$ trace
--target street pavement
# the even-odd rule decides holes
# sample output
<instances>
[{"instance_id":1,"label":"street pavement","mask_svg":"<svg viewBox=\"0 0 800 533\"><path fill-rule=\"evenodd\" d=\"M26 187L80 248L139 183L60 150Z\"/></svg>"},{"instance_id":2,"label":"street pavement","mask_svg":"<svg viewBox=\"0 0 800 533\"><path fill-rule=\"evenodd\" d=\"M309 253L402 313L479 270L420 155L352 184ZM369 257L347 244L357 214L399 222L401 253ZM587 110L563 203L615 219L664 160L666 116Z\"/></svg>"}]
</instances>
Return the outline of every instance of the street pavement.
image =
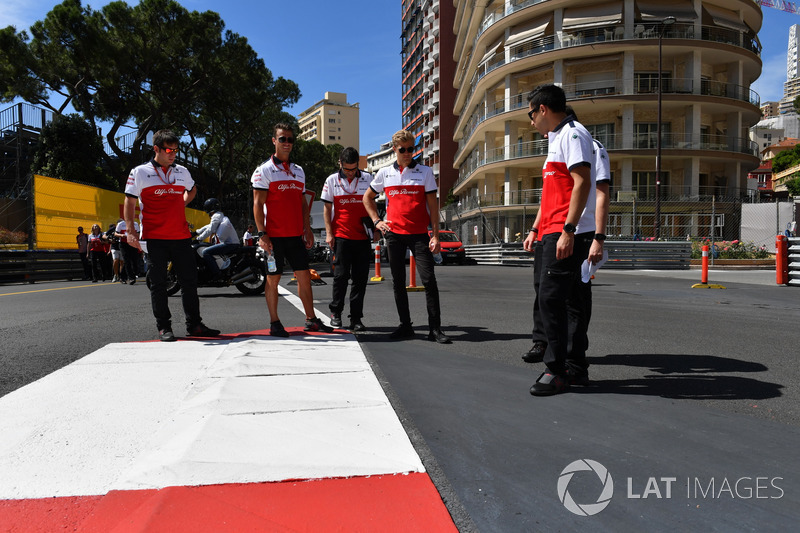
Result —
<instances>
[{"instance_id":1,"label":"street pavement","mask_svg":"<svg viewBox=\"0 0 800 533\"><path fill-rule=\"evenodd\" d=\"M476 266L437 267L443 310L443 330L455 340L450 346L425 341L424 293L409 293L418 339L391 343L387 335L397 324L389 279L369 284L364 321L370 330L353 343L369 364L424 468L414 473L430 478L460 531L668 531L787 531L799 519L800 481L796 447L800 425L796 327L800 305L795 288L776 286L774 271L711 271L709 282L723 284L725 289L693 289L700 271L662 272L599 271L594 282L594 310L590 332L591 385L551 398L534 398L527 391L544 366L524 363L519 357L530 346L532 269ZM146 289L139 287L70 288L68 284L51 284L54 292L23 294L19 287L0 287L4 326L0 327L0 339L33 345L1 356L0 363L13 374L0 383L6 396L0 399L0 412L10 399L27 393L45 375L79 358L77 346L59 348L52 340L26 337L26 324L48 333L46 321L38 322L25 311L59 314L58 303L42 310L42 302L60 300L69 294L120 294L146 312ZM262 298L238 298L222 289L201 290L205 322L226 332L249 332L265 326ZM281 305L282 321L291 328L303 324L288 295ZM125 331L123 340L151 340L155 335L145 315L140 331ZM330 285L314 288L319 315L327 310ZM83 353L105 348L109 341L99 335ZM10 438L0 436L0 454L8 454ZM386 522L364 530L401 530ZM115 308L114 314L130 313L130 305ZM294 349L287 348L283 355L291 360ZM439 530L433 523L418 530ZM38 365L30 361L32 354L41 357ZM170 300L177 316L178 299Z\"/></svg>"}]
</instances>

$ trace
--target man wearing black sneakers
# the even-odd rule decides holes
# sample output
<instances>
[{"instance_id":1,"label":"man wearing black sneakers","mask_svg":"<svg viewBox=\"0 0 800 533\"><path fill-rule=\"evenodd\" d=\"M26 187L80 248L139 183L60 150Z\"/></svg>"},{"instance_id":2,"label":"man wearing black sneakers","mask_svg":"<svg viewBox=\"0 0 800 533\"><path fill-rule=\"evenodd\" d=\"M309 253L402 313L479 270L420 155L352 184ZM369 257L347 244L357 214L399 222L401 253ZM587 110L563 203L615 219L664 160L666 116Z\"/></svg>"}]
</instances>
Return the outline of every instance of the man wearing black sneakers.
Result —
<instances>
[{"instance_id":1,"label":"man wearing black sneakers","mask_svg":"<svg viewBox=\"0 0 800 533\"><path fill-rule=\"evenodd\" d=\"M440 305L438 286L434 271L433 254L440 252L439 231L439 214L437 198L437 185L431 168L414 161L413 156L416 139L411 131L401 130L392 135L392 148L397 159L394 164L380 169L363 197L363 203L376 228L384 233L393 284L394 296L401 324L389 337L396 340L414 337L415 333L411 321L406 284L405 258L407 249L412 250L425 291L429 330L428 339L445 345L452 341L441 331ZM386 192L386 220L379 219L375 198L380 192ZM430 225L431 236L427 233Z\"/></svg>"},{"instance_id":2,"label":"man wearing black sneakers","mask_svg":"<svg viewBox=\"0 0 800 533\"><path fill-rule=\"evenodd\" d=\"M277 124L274 128L273 143L275 147L275 154L255 170L251 178L254 196L253 212L258 232L258 245L267 252L275 255L276 271L268 271L265 295L270 321L270 335L287 338L289 334L284 328L278 315L278 288L285 260L289 263L297 280L298 294L306 314L305 331L333 332L333 328L324 324L315 314L307 250L314 245L314 237L310 223L310 208L305 199L305 174L301 167L289 161L294 141L294 131L288 124Z\"/></svg>"},{"instance_id":3,"label":"man wearing black sneakers","mask_svg":"<svg viewBox=\"0 0 800 533\"><path fill-rule=\"evenodd\" d=\"M171 316L168 306L167 283L167 264L171 261L180 285L187 332L187 336L206 337L218 336L221 331L204 326L200 314L197 287L197 271L184 207L191 202L197 193L195 184L188 170L174 161L177 157L179 138L170 130L160 130L153 135L153 149L155 153L153 160L132 170L125 188L124 217L127 228L134 228L135 207L138 201L141 211L141 238L147 242L148 254L148 276L150 281L151 303L161 341L169 342L177 340L171 328ZM127 233L128 244L138 250L142 249L137 231Z\"/></svg>"},{"instance_id":4,"label":"man wearing black sneakers","mask_svg":"<svg viewBox=\"0 0 800 533\"><path fill-rule=\"evenodd\" d=\"M568 346L570 333L567 302L580 275L581 261L588 255L579 253L580 244L576 242L575 231L590 195L592 180L593 145L591 136L585 128L566 112L566 99L563 89L554 85L544 85L532 90L528 98L530 123L539 133L548 138L548 155L543 168L543 182L541 206L537 218L536 231L541 237L541 267L538 280L539 286L537 295L542 325L548 342L542 359L547 367L530 389L531 395L546 396L563 392L569 387L568 362Z\"/></svg>"}]
</instances>

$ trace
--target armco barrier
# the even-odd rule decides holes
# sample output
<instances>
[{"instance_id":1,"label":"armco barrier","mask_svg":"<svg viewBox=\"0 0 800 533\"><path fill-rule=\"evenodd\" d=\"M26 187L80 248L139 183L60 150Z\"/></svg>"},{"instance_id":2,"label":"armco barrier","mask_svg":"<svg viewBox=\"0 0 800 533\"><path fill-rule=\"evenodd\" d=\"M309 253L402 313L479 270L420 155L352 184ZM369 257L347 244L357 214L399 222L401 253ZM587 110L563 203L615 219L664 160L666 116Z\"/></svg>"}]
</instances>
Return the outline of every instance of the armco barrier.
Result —
<instances>
[{"instance_id":1,"label":"armco barrier","mask_svg":"<svg viewBox=\"0 0 800 533\"><path fill-rule=\"evenodd\" d=\"M604 245L609 255L608 262L602 267L606 269L646 269L669 270L689 270L691 259L691 242L685 241L611 241L607 240ZM531 266L533 262L533 254L525 251L522 247L522 243L497 243L493 244L469 245L465 246L467 257L479 264L514 266Z\"/></svg>"},{"instance_id":2,"label":"armco barrier","mask_svg":"<svg viewBox=\"0 0 800 533\"><path fill-rule=\"evenodd\" d=\"M790 237L788 240L788 284L791 286L800 286L800 237Z\"/></svg>"},{"instance_id":3,"label":"armco barrier","mask_svg":"<svg viewBox=\"0 0 800 533\"><path fill-rule=\"evenodd\" d=\"M83 267L77 250L0 250L0 284L7 283L31 283L42 281L83 279L84 273Z\"/></svg>"}]
</instances>

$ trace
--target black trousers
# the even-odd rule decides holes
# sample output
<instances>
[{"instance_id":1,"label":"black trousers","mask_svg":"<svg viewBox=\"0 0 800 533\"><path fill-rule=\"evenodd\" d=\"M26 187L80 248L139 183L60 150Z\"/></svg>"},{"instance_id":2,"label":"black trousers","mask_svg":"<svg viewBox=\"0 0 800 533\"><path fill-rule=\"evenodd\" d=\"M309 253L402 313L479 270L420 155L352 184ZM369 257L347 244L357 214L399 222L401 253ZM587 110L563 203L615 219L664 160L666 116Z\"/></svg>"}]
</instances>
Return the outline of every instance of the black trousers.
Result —
<instances>
[{"instance_id":1,"label":"black trousers","mask_svg":"<svg viewBox=\"0 0 800 533\"><path fill-rule=\"evenodd\" d=\"M585 373L589 365L586 359L586 352L588 348L588 328L591 317L592 307L592 301L591 280L584 284L578 275L575 280L567 305L569 328L566 365L581 373ZM542 241L538 240L535 245L534 252L534 286L535 296L533 308L533 316L534 324L532 332L532 341L547 344L548 340L543 327L543 321L539 304L539 295L541 274L543 261L542 257L543 249ZM576 234L573 253L579 260L579 266L587 259L594 236L594 232Z\"/></svg>"},{"instance_id":2,"label":"black trousers","mask_svg":"<svg viewBox=\"0 0 800 533\"><path fill-rule=\"evenodd\" d=\"M171 314L168 306L167 283L167 267L170 260L181 287L181 295L187 329L202 323L199 308L199 299L197 291L197 271L195 253L191 246L191 239L169 240L149 239L147 243L148 253L148 275L150 282L151 301L153 313L159 330L171 327Z\"/></svg>"},{"instance_id":3,"label":"black trousers","mask_svg":"<svg viewBox=\"0 0 800 533\"><path fill-rule=\"evenodd\" d=\"M125 242L120 242L120 249L123 262L123 267L125 271L126 278L129 280L134 280L138 275L138 271L139 251Z\"/></svg>"},{"instance_id":4,"label":"black trousers","mask_svg":"<svg viewBox=\"0 0 800 533\"><path fill-rule=\"evenodd\" d=\"M88 255L88 252L84 253L79 252L79 254L84 272L84 279L89 279L92 274L92 269Z\"/></svg>"},{"instance_id":5,"label":"black trousers","mask_svg":"<svg viewBox=\"0 0 800 533\"><path fill-rule=\"evenodd\" d=\"M103 251L90 251L91 262L92 280L97 280L99 276L104 282L106 279L107 270L106 263L106 253Z\"/></svg>"},{"instance_id":6,"label":"black trousers","mask_svg":"<svg viewBox=\"0 0 800 533\"><path fill-rule=\"evenodd\" d=\"M392 276L393 288L396 305L401 324L411 325L411 321L406 284L406 276L405 259L406 249L410 249L414 255L417 269L425 290L429 329L439 329L441 325L440 306L438 287L434 271L434 259L429 247L430 237L426 234L414 234L410 235L387 232L385 238L390 269Z\"/></svg>"},{"instance_id":7,"label":"black trousers","mask_svg":"<svg viewBox=\"0 0 800 533\"><path fill-rule=\"evenodd\" d=\"M341 314L344 308L344 301L349 280L353 279L349 301L351 319L359 319L363 317L363 306L365 293L369 275L370 264L372 259L372 249L368 240L353 240L336 237L335 241L334 260L334 275L332 291L332 299L329 305L331 312L335 314Z\"/></svg>"},{"instance_id":8,"label":"black trousers","mask_svg":"<svg viewBox=\"0 0 800 533\"><path fill-rule=\"evenodd\" d=\"M568 367L586 371L585 350L589 343L580 340L586 337L588 322L585 316L585 289L577 286L580 282L580 264L587 257L593 234L587 233L576 236L573 252L569 257L560 260L556 259L557 243L561 232L545 235L542 239L542 261L537 295L542 326L547 338L547 347L543 360L551 372L562 375ZM569 352L574 338L579 339L579 344L573 348L574 355Z\"/></svg>"}]
</instances>

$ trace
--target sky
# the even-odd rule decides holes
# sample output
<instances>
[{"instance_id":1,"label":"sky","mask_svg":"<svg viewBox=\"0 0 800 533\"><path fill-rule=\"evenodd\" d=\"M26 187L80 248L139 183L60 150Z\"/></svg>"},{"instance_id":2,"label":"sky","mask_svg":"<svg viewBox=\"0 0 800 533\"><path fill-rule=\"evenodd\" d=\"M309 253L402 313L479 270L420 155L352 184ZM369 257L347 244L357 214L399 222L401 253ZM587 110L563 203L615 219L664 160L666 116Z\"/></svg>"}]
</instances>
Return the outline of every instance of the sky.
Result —
<instances>
[{"instance_id":1,"label":"sky","mask_svg":"<svg viewBox=\"0 0 800 533\"><path fill-rule=\"evenodd\" d=\"M326 91L347 93L348 103L360 103L360 153L365 154L377 151L401 126L400 0L282 0L181 0L182 5L190 10L219 12L228 29L244 36L276 77L280 76L298 82L302 95L298 103L287 111L297 115L324 97ZM763 7L764 21L759 35L762 45L763 75L751 86L763 102L780 100L786 78L786 55L790 25L800 24L800 15ZM0 0L0 27L15 25L19 31L44 18L57 2L50 0ZM84 0L83 4L98 10L108 2L104 0Z\"/></svg>"}]
</instances>

